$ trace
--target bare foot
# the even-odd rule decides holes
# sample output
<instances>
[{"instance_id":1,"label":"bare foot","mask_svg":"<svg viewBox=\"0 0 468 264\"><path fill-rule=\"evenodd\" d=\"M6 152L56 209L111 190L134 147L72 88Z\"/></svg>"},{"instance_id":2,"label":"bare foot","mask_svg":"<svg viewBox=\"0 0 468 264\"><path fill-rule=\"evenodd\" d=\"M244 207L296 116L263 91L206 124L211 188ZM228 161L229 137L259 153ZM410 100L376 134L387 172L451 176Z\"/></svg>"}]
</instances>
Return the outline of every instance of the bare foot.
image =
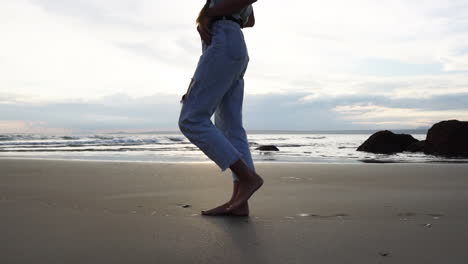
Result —
<instances>
[{"instance_id":1,"label":"bare foot","mask_svg":"<svg viewBox=\"0 0 468 264\"><path fill-rule=\"evenodd\" d=\"M232 210L231 210L229 215L232 216L249 216L249 206L247 201L246 203L242 204L239 208Z\"/></svg>"},{"instance_id":2,"label":"bare foot","mask_svg":"<svg viewBox=\"0 0 468 264\"><path fill-rule=\"evenodd\" d=\"M239 183L238 181L234 181L233 184L233 191L231 197L231 199L227 202L223 204L212 209L208 210L201 211L202 216L203 215L210 216L223 215L227 213L226 209L229 207L234 200L235 196L237 195Z\"/></svg>"},{"instance_id":3,"label":"bare foot","mask_svg":"<svg viewBox=\"0 0 468 264\"><path fill-rule=\"evenodd\" d=\"M202 216L203 215L210 216L223 215L227 213L227 209L230 205L230 203L229 202L224 204L209 210L205 210L201 211Z\"/></svg>"},{"instance_id":4,"label":"bare foot","mask_svg":"<svg viewBox=\"0 0 468 264\"><path fill-rule=\"evenodd\" d=\"M237 194L234 199L230 205L227 209L228 212L233 212L240 209L243 204L247 202L250 198L263 184L263 180L258 174L254 173L253 175L246 179L239 182L238 190Z\"/></svg>"},{"instance_id":5,"label":"bare foot","mask_svg":"<svg viewBox=\"0 0 468 264\"><path fill-rule=\"evenodd\" d=\"M230 207L231 203L226 203L217 207L213 208L213 209L201 211L201 214L205 216L249 216L249 206L247 201L246 203L242 205L238 208L237 209L228 211L227 209Z\"/></svg>"}]
</instances>

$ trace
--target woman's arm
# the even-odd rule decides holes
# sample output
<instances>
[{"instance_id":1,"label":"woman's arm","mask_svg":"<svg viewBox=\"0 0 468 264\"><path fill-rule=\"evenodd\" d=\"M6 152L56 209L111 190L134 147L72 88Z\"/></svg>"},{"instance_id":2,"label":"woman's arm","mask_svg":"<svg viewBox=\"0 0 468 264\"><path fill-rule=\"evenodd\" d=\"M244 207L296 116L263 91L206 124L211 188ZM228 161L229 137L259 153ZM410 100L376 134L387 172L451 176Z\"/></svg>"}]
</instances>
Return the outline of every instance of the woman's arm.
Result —
<instances>
[{"instance_id":1,"label":"woman's arm","mask_svg":"<svg viewBox=\"0 0 468 264\"><path fill-rule=\"evenodd\" d=\"M243 25L243 28L249 27L253 27L255 24L255 18L253 9L252 8L252 12L248 19L247 23Z\"/></svg>"},{"instance_id":2,"label":"woman's arm","mask_svg":"<svg viewBox=\"0 0 468 264\"><path fill-rule=\"evenodd\" d=\"M251 4L256 2L258 0L226 0L212 7L207 9L204 13L206 16L210 17L214 17L228 15L238 12L244 8L245 7Z\"/></svg>"}]
</instances>

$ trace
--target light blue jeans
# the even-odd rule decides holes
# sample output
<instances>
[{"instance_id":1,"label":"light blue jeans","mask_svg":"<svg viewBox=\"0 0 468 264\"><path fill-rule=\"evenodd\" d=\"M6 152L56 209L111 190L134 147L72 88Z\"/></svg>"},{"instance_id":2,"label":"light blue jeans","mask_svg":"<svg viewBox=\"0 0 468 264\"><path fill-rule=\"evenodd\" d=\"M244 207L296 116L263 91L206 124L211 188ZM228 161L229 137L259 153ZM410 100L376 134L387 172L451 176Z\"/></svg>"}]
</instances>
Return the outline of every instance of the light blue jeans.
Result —
<instances>
[{"instance_id":1,"label":"light blue jeans","mask_svg":"<svg viewBox=\"0 0 468 264\"><path fill-rule=\"evenodd\" d=\"M186 137L220 167L223 172L241 157L251 169L255 171L245 130L242 123L242 107L244 91L244 76L249 60L247 49L242 31L238 24L229 20L218 20L212 24L212 41L209 46L202 42L202 53L197 66L186 93L181 100L182 106L178 124L181 131ZM233 180L239 180L236 174L232 171ZM215 125L211 120L213 113L215 117Z\"/></svg>"}]
</instances>

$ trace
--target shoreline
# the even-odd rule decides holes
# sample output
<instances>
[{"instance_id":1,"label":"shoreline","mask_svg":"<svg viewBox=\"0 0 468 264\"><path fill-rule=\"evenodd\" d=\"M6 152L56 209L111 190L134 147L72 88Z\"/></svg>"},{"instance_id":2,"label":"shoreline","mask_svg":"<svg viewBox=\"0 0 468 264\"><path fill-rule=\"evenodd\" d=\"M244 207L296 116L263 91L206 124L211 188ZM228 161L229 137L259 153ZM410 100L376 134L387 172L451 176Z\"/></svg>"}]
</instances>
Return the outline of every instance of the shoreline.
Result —
<instances>
[{"instance_id":1,"label":"shoreline","mask_svg":"<svg viewBox=\"0 0 468 264\"><path fill-rule=\"evenodd\" d=\"M464 164L468 165L468 160L460 158L462 160L458 161L453 159L451 160L431 160L423 162L419 161L405 161L383 160L370 159L366 160L352 160L348 162L341 161L316 161L318 162L310 161L288 161L280 160L276 161L266 160L254 160L255 164L319 164L353 165L374 164L411 164L415 165L432 164L438 164L442 165L445 164L452 165L459 164L463 165ZM56 161L67 161L90 162L100 162L133 163L166 164L214 164L214 162L210 160L204 161L159 161L155 160L151 161L137 160L103 160L95 159L55 158L22 157L8 157L0 156L0 160L33 160Z\"/></svg>"}]
</instances>

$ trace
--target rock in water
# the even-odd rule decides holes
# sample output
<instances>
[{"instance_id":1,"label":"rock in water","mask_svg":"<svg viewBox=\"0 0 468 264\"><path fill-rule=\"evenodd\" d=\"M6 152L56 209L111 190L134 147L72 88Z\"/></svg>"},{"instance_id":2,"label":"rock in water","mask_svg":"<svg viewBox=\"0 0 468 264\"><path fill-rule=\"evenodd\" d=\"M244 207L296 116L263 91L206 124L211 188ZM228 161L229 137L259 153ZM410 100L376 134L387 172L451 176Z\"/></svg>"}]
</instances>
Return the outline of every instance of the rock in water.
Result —
<instances>
[{"instance_id":1,"label":"rock in water","mask_svg":"<svg viewBox=\"0 0 468 264\"><path fill-rule=\"evenodd\" d=\"M256 150L269 151L279 151L279 150L276 146L272 145L264 145L257 147Z\"/></svg>"},{"instance_id":2,"label":"rock in water","mask_svg":"<svg viewBox=\"0 0 468 264\"><path fill-rule=\"evenodd\" d=\"M407 147L413 143L418 142L419 141L410 135L406 134L394 134L393 132L386 130L382 131L379 131L370 136L362 145L358 147L357 151L362 151L375 153L390 154L404 151Z\"/></svg>"},{"instance_id":3,"label":"rock in water","mask_svg":"<svg viewBox=\"0 0 468 264\"><path fill-rule=\"evenodd\" d=\"M414 152L423 152L424 150L425 144L425 140L421 140L410 144L410 145L405 148L405 151Z\"/></svg>"},{"instance_id":4,"label":"rock in water","mask_svg":"<svg viewBox=\"0 0 468 264\"><path fill-rule=\"evenodd\" d=\"M449 120L447 121L442 121L433 125L429 130L426 139L426 143L424 149L424 153L427 154L439 155L449 157L468 157L468 121Z\"/></svg>"}]
</instances>

